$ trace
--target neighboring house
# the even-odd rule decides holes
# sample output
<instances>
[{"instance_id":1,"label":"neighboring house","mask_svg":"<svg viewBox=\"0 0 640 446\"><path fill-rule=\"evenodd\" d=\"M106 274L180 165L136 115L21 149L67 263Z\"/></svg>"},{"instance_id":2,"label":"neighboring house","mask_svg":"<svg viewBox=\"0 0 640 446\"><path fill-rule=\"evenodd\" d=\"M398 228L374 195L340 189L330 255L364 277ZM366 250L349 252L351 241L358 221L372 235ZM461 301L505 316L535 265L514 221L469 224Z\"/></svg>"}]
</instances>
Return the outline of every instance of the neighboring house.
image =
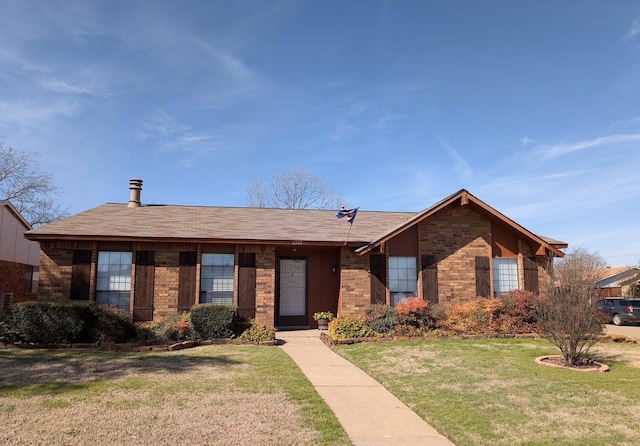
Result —
<instances>
[{"instance_id":1,"label":"neighboring house","mask_svg":"<svg viewBox=\"0 0 640 446\"><path fill-rule=\"evenodd\" d=\"M9 304L37 299L38 277L38 271L40 259L40 248L38 242L25 239L23 234L32 228L9 201L0 201L0 312Z\"/></svg>"},{"instance_id":2,"label":"neighboring house","mask_svg":"<svg viewBox=\"0 0 640 446\"><path fill-rule=\"evenodd\" d=\"M432 303L446 304L457 299L496 295L513 289L543 290L550 257L562 257L567 244L534 234L503 215L465 190L461 190L419 213L359 211L352 225L335 218L335 211L162 205L140 205L141 180L130 180L130 204L106 204L30 231L26 236L41 243L40 296L44 299L92 300L116 306L130 313L136 321L156 320L189 308L197 302L233 303L239 307L239 315L280 327L314 327L313 313L323 310L345 315L360 312L373 303L393 304L408 296L417 295Z\"/></svg>"},{"instance_id":3,"label":"neighboring house","mask_svg":"<svg viewBox=\"0 0 640 446\"><path fill-rule=\"evenodd\" d=\"M624 267L611 267L603 269L599 273L600 280L596 282L595 287L598 291L600 297L640 297L633 294L637 292L635 287L640 287L640 267L622 266Z\"/></svg>"}]
</instances>

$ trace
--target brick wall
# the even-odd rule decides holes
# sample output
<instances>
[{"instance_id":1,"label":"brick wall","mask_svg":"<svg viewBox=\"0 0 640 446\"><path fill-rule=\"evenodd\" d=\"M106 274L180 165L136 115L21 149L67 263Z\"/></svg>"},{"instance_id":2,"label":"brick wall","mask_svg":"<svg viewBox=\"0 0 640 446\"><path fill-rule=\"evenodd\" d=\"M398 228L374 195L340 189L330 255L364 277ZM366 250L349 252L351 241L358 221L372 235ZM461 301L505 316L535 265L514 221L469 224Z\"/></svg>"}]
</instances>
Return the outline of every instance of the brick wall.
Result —
<instances>
[{"instance_id":1,"label":"brick wall","mask_svg":"<svg viewBox=\"0 0 640 446\"><path fill-rule=\"evenodd\" d=\"M19 263L4 261L0 260L0 293L8 292L13 294L10 304L33 300L34 300L38 297L35 293L25 293L25 276L27 265Z\"/></svg>"},{"instance_id":2,"label":"brick wall","mask_svg":"<svg viewBox=\"0 0 640 446\"><path fill-rule=\"evenodd\" d=\"M248 248L247 252L256 252L256 321L272 326L275 324L275 292L276 270L276 258L274 246L257 246Z\"/></svg>"},{"instance_id":3,"label":"brick wall","mask_svg":"<svg viewBox=\"0 0 640 446\"><path fill-rule=\"evenodd\" d=\"M45 242L41 242L40 265L40 282L38 290L38 298L49 300L66 300L70 298L73 255L74 249L86 249L93 250L93 263L95 263L95 243L89 242L54 242L49 241ZM94 278L95 272L92 267L91 284L92 294L93 296Z\"/></svg>"},{"instance_id":4,"label":"brick wall","mask_svg":"<svg viewBox=\"0 0 640 446\"><path fill-rule=\"evenodd\" d=\"M339 300L340 304L339 313L341 315L360 313L370 305L371 299L371 295L369 265L369 255L358 256L349 248L343 247L341 251L341 272L340 293Z\"/></svg>"},{"instance_id":5,"label":"brick wall","mask_svg":"<svg viewBox=\"0 0 640 446\"><path fill-rule=\"evenodd\" d=\"M491 242L491 224L489 220L473 210L470 206L456 206L450 205L420 224L418 228L419 248L421 255L435 255L437 259L438 283L438 293L439 303L446 303L459 298L471 298L476 296L475 265L475 256L492 257Z\"/></svg>"}]
</instances>

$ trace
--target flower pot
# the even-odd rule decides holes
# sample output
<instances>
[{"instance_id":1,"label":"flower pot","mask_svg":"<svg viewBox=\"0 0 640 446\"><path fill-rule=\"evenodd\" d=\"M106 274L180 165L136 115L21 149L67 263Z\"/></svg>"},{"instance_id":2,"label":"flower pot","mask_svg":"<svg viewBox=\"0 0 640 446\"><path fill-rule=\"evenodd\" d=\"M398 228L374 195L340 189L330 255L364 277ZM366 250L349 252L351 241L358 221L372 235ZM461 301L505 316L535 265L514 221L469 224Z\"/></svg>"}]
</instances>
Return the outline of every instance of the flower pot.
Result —
<instances>
[{"instance_id":1,"label":"flower pot","mask_svg":"<svg viewBox=\"0 0 640 446\"><path fill-rule=\"evenodd\" d=\"M318 325L318 329L323 330L327 330L328 328L328 319L318 319L317 321Z\"/></svg>"}]
</instances>

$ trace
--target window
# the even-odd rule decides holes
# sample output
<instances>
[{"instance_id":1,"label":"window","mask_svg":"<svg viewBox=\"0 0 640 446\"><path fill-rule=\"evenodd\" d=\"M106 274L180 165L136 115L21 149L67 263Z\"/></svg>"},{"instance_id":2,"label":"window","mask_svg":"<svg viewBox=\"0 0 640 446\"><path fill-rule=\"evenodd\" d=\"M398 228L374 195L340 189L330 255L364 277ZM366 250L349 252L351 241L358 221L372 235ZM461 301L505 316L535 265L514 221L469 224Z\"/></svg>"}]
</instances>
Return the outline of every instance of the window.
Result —
<instances>
[{"instance_id":1,"label":"window","mask_svg":"<svg viewBox=\"0 0 640 446\"><path fill-rule=\"evenodd\" d=\"M25 270L24 285L24 292L29 293L37 293L39 278L39 267L35 266L27 265Z\"/></svg>"},{"instance_id":2,"label":"window","mask_svg":"<svg viewBox=\"0 0 640 446\"><path fill-rule=\"evenodd\" d=\"M98 256L96 292L96 303L114 306L126 312L129 312L130 299L131 279L132 252L125 252L99 251Z\"/></svg>"},{"instance_id":3,"label":"window","mask_svg":"<svg viewBox=\"0 0 640 446\"><path fill-rule=\"evenodd\" d=\"M201 262L200 289L200 303L233 304L234 271L234 254L221 254L203 253Z\"/></svg>"},{"instance_id":4,"label":"window","mask_svg":"<svg viewBox=\"0 0 640 446\"><path fill-rule=\"evenodd\" d=\"M417 292L417 266L415 257L389 257L389 285L391 305L395 305L408 297L415 296Z\"/></svg>"},{"instance_id":5,"label":"window","mask_svg":"<svg viewBox=\"0 0 640 446\"><path fill-rule=\"evenodd\" d=\"M493 258L493 274L494 296L496 296L514 290L518 289L518 267L516 258Z\"/></svg>"}]
</instances>

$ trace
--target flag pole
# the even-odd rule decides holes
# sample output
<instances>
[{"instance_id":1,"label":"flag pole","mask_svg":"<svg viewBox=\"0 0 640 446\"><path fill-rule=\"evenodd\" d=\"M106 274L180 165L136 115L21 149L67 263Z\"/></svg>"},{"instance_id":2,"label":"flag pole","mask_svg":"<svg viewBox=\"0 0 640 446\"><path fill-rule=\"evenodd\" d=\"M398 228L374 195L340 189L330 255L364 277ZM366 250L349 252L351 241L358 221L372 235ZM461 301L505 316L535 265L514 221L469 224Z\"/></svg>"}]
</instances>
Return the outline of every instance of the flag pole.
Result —
<instances>
[{"instance_id":1,"label":"flag pole","mask_svg":"<svg viewBox=\"0 0 640 446\"><path fill-rule=\"evenodd\" d=\"M349 228L346 239L344 243L345 247L347 245L351 230L353 223L354 222L351 222Z\"/></svg>"}]
</instances>

